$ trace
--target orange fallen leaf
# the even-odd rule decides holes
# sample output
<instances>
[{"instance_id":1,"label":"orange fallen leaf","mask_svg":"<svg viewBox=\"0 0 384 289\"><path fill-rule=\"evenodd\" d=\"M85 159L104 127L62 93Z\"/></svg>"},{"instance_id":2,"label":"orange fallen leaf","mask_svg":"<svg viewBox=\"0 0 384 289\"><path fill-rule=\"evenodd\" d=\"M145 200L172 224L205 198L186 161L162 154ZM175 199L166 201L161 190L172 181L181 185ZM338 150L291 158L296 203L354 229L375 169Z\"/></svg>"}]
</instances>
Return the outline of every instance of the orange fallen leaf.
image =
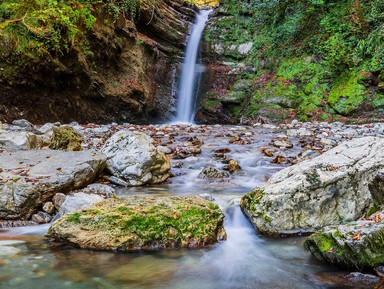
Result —
<instances>
[{"instance_id":1,"label":"orange fallen leaf","mask_svg":"<svg viewBox=\"0 0 384 289\"><path fill-rule=\"evenodd\" d=\"M361 238L361 232L359 231L357 232L353 235L352 241L353 240L360 240Z\"/></svg>"}]
</instances>

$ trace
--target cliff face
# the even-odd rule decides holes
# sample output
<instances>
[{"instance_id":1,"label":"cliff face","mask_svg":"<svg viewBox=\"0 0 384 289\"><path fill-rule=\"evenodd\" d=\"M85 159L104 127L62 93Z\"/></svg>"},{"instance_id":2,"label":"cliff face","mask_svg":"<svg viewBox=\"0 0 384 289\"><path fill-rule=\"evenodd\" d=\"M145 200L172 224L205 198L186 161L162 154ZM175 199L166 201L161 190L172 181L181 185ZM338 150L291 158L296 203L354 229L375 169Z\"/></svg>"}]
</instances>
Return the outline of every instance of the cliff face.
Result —
<instances>
[{"instance_id":1,"label":"cliff face","mask_svg":"<svg viewBox=\"0 0 384 289\"><path fill-rule=\"evenodd\" d=\"M384 33L384 5L382 1L369 0L315 1L285 0L272 1L246 0L221 0L220 5L207 27L205 35L206 44L204 52L205 63L209 63L208 70L209 85L197 115L198 121L211 123L221 119L234 123L269 120L276 121L283 121L291 119L331 121L340 120L373 120L384 119Z\"/></svg>"},{"instance_id":2,"label":"cliff face","mask_svg":"<svg viewBox=\"0 0 384 289\"><path fill-rule=\"evenodd\" d=\"M189 24L193 20L195 12L194 6L177 0L166 0L158 1L144 0L136 10L121 9L113 14L102 4L83 5L79 8L70 2L67 9L77 11L83 16L78 19L74 27L62 21L57 24L60 15L52 19L56 7L43 7L51 9L47 19L42 12L27 11L20 12L16 11L0 14L0 84L0 120L10 121L19 118L26 118L35 123L40 123L56 121L69 122L74 120L80 122L95 122L122 121L138 123L146 123L167 118L172 112L174 100L172 93L172 85L175 72L179 65L184 47ZM20 31L26 31L24 42L19 39ZM10 9L5 1L3 10ZM72 32L77 33L76 37L70 38ZM52 30L47 30L52 22ZM60 33L59 37L55 38L56 33ZM12 29L17 31L12 35ZM28 44L21 47L23 42ZM63 40L69 39L68 43Z\"/></svg>"}]
</instances>

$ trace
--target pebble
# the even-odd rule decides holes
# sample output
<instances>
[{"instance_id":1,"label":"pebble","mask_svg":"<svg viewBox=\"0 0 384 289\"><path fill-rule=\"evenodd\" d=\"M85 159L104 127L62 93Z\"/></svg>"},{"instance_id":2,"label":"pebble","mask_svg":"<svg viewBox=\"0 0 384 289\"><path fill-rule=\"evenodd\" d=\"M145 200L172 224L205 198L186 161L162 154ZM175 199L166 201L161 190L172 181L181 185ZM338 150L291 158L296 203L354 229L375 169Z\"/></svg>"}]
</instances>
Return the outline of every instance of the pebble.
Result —
<instances>
[{"instance_id":1,"label":"pebble","mask_svg":"<svg viewBox=\"0 0 384 289\"><path fill-rule=\"evenodd\" d=\"M62 193L56 193L53 198L52 201L56 209L58 210L60 209L62 205L65 200L66 196Z\"/></svg>"},{"instance_id":2,"label":"pebble","mask_svg":"<svg viewBox=\"0 0 384 289\"><path fill-rule=\"evenodd\" d=\"M43 211L49 214L52 214L54 212L55 208L55 207L53 203L54 202L46 202L43 206Z\"/></svg>"},{"instance_id":3,"label":"pebble","mask_svg":"<svg viewBox=\"0 0 384 289\"><path fill-rule=\"evenodd\" d=\"M32 217L32 221L33 221L39 224L49 223L50 222L52 218L48 213L40 211L36 214L33 214Z\"/></svg>"}]
</instances>

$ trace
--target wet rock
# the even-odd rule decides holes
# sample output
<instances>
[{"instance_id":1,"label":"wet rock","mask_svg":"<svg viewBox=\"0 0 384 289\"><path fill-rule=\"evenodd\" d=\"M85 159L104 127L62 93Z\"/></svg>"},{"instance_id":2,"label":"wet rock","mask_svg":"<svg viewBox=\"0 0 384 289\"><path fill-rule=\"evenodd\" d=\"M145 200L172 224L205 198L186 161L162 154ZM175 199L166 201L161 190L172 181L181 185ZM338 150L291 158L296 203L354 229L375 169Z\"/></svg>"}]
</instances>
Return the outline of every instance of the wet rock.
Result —
<instances>
[{"instance_id":1,"label":"wet rock","mask_svg":"<svg viewBox=\"0 0 384 289\"><path fill-rule=\"evenodd\" d=\"M298 137L312 136L314 134L311 131L305 128L300 128L298 129L288 129L286 134L289 136Z\"/></svg>"},{"instance_id":2,"label":"wet rock","mask_svg":"<svg viewBox=\"0 0 384 289\"><path fill-rule=\"evenodd\" d=\"M223 168L228 171L229 171L230 174L236 173L241 170L241 169L237 161L233 159L229 160L228 164Z\"/></svg>"},{"instance_id":3,"label":"wet rock","mask_svg":"<svg viewBox=\"0 0 384 289\"><path fill-rule=\"evenodd\" d=\"M61 150L74 151L78 151L82 150L82 146L81 146L83 139L79 133L71 126L63 126L59 127L54 127L52 128L53 132L52 139L51 137L50 149Z\"/></svg>"},{"instance_id":4,"label":"wet rock","mask_svg":"<svg viewBox=\"0 0 384 289\"><path fill-rule=\"evenodd\" d=\"M359 272L353 272L349 274L342 273L336 272L323 272L317 274L314 278L314 282L322 284L328 288L335 288L368 289L372 289L376 287L373 285L378 285L380 281L380 278L376 276L368 274L364 274Z\"/></svg>"},{"instance_id":5,"label":"wet rock","mask_svg":"<svg viewBox=\"0 0 384 289\"><path fill-rule=\"evenodd\" d=\"M281 164L285 162L286 160L286 158L280 155L276 156L272 161L272 163Z\"/></svg>"},{"instance_id":6,"label":"wet rock","mask_svg":"<svg viewBox=\"0 0 384 289\"><path fill-rule=\"evenodd\" d=\"M101 151L108 156L107 165L108 170L115 176L121 178L131 186L138 186L148 184L156 184L164 182L170 175L170 163L165 154L157 150L153 144L153 140L148 136L143 133L136 132L132 132L128 130L121 130L108 139Z\"/></svg>"},{"instance_id":7,"label":"wet rock","mask_svg":"<svg viewBox=\"0 0 384 289\"><path fill-rule=\"evenodd\" d=\"M264 147L260 149L260 152L264 154L265 156L269 157L273 157L276 150L269 149L269 148Z\"/></svg>"},{"instance_id":8,"label":"wet rock","mask_svg":"<svg viewBox=\"0 0 384 289\"><path fill-rule=\"evenodd\" d=\"M24 119L17 119L19 120L14 120L12 123L13 125L28 129L32 129L33 125L28 120Z\"/></svg>"},{"instance_id":9,"label":"wet rock","mask_svg":"<svg viewBox=\"0 0 384 289\"><path fill-rule=\"evenodd\" d=\"M335 264L344 267L351 268L374 267L384 263L384 212L377 212L369 217L361 220L344 225L326 227L322 230L308 237L303 246L312 253L317 258L328 263Z\"/></svg>"},{"instance_id":10,"label":"wet rock","mask_svg":"<svg viewBox=\"0 0 384 289\"><path fill-rule=\"evenodd\" d=\"M0 219L28 219L32 214L36 212L41 205L52 198L57 191L65 193L73 189L77 189L87 185L105 168L106 156L102 153L91 151L72 152L49 150L32 150L30 151L21 151L9 153L4 153L0 155L0 161L3 170L0 174Z\"/></svg>"},{"instance_id":11,"label":"wet rock","mask_svg":"<svg viewBox=\"0 0 384 289\"><path fill-rule=\"evenodd\" d=\"M345 277L350 281L356 283L375 284L379 282L380 281L380 277L369 274L364 274L360 272L353 272L349 274Z\"/></svg>"},{"instance_id":12,"label":"wet rock","mask_svg":"<svg viewBox=\"0 0 384 289\"><path fill-rule=\"evenodd\" d=\"M52 218L48 213L39 211L41 212L36 213L38 214L33 214L32 217L32 221L33 221L39 224L49 223L50 222Z\"/></svg>"},{"instance_id":13,"label":"wet rock","mask_svg":"<svg viewBox=\"0 0 384 289\"><path fill-rule=\"evenodd\" d=\"M84 209L89 207L94 204L103 200L105 199L101 196L97 194L90 194L83 192L80 192L69 195L67 195L60 209L59 213L62 215L66 213L81 209Z\"/></svg>"},{"instance_id":14,"label":"wet rock","mask_svg":"<svg viewBox=\"0 0 384 289\"><path fill-rule=\"evenodd\" d=\"M231 152L231 149L227 148L220 148L222 149L217 149L213 151L214 153L219 154L225 154Z\"/></svg>"},{"instance_id":15,"label":"wet rock","mask_svg":"<svg viewBox=\"0 0 384 289\"><path fill-rule=\"evenodd\" d=\"M229 143L234 144L242 145L249 144L251 143L249 139L247 138L242 138L238 135L233 137L229 140Z\"/></svg>"},{"instance_id":16,"label":"wet rock","mask_svg":"<svg viewBox=\"0 0 384 289\"><path fill-rule=\"evenodd\" d=\"M157 148L159 151L164 153L165 154L170 154L172 153L172 149L169 148L164 146L157 146Z\"/></svg>"},{"instance_id":17,"label":"wet rock","mask_svg":"<svg viewBox=\"0 0 384 289\"><path fill-rule=\"evenodd\" d=\"M183 166L183 162L177 162L173 164L172 167L175 168L182 168Z\"/></svg>"},{"instance_id":18,"label":"wet rock","mask_svg":"<svg viewBox=\"0 0 384 289\"><path fill-rule=\"evenodd\" d=\"M207 193L202 193L204 194L199 194L198 196L203 198L206 199L206 200L211 202L215 200L215 199L212 195Z\"/></svg>"},{"instance_id":19,"label":"wet rock","mask_svg":"<svg viewBox=\"0 0 384 289\"><path fill-rule=\"evenodd\" d=\"M174 151L174 159L184 159L193 156L197 156L195 155L201 154L202 150L198 147L176 147Z\"/></svg>"},{"instance_id":20,"label":"wet rock","mask_svg":"<svg viewBox=\"0 0 384 289\"><path fill-rule=\"evenodd\" d=\"M205 168L199 173L198 178L203 179L211 179L209 180L228 178L229 176L230 175L226 172L220 171L214 167L208 167L206 168Z\"/></svg>"},{"instance_id":21,"label":"wet rock","mask_svg":"<svg viewBox=\"0 0 384 289\"><path fill-rule=\"evenodd\" d=\"M118 250L125 251L143 249L153 249L173 247L203 247L217 242L226 238L226 234L223 226L224 216L219 207L199 197L161 197L135 196L126 198L106 200L87 209L67 214L53 223L46 236L50 240L73 245L83 248L102 250Z\"/></svg>"},{"instance_id":22,"label":"wet rock","mask_svg":"<svg viewBox=\"0 0 384 289\"><path fill-rule=\"evenodd\" d=\"M374 202L368 185L372 182L377 172L384 167L384 138L366 137L347 142L311 160L305 161L282 170L271 177L266 185L255 190L243 197L241 205L243 210L249 217L254 225L260 232L271 235L286 234L295 234L313 232L325 226L355 220L362 216Z\"/></svg>"},{"instance_id":23,"label":"wet rock","mask_svg":"<svg viewBox=\"0 0 384 289\"><path fill-rule=\"evenodd\" d=\"M46 202L43 206L43 211L49 214L51 214L55 211L55 207L53 203L54 202Z\"/></svg>"},{"instance_id":24,"label":"wet rock","mask_svg":"<svg viewBox=\"0 0 384 289\"><path fill-rule=\"evenodd\" d=\"M284 149L293 148L293 144L290 141L282 139L275 139L277 140L272 140L272 145L276 147Z\"/></svg>"},{"instance_id":25,"label":"wet rock","mask_svg":"<svg viewBox=\"0 0 384 289\"><path fill-rule=\"evenodd\" d=\"M121 179L114 176L110 176L109 178L108 176L108 180L112 183L116 185L124 187L128 187L129 185L128 183Z\"/></svg>"},{"instance_id":26,"label":"wet rock","mask_svg":"<svg viewBox=\"0 0 384 289\"><path fill-rule=\"evenodd\" d=\"M107 198L115 197L115 189L110 186L105 184L101 184L95 183L96 184L91 184L89 185L85 188L81 190L83 192L89 194L96 194L101 196Z\"/></svg>"},{"instance_id":27,"label":"wet rock","mask_svg":"<svg viewBox=\"0 0 384 289\"><path fill-rule=\"evenodd\" d=\"M65 201L66 195L62 193L57 193L53 196L52 201L57 211L58 210L61 208L61 207L64 201Z\"/></svg>"}]
</instances>

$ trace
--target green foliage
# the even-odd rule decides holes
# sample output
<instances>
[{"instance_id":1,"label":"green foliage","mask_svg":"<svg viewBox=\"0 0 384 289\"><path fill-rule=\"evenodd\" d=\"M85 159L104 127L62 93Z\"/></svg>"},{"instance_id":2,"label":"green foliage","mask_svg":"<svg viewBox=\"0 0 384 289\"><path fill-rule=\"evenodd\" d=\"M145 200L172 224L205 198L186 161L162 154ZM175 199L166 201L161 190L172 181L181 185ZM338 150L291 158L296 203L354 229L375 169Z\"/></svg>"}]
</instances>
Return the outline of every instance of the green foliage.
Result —
<instances>
[{"instance_id":1,"label":"green foliage","mask_svg":"<svg viewBox=\"0 0 384 289\"><path fill-rule=\"evenodd\" d=\"M30 61L37 61L44 58L51 60L55 59L74 50L80 57L84 59L91 54L87 37L89 32L96 23L100 7L107 12L116 20L120 14L132 18L138 15L141 0L23 0L18 1L14 0L4 0L0 5L0 60L14 65L26 63Z\"/></svg>"},{"instance_id":2,"label":"green foliage","mask_svg":"<svg viewBox=\"0 0 384 289\"><path fill-rule=\"evenodd\" d=\"M346 71L338 78L336 80L330 92L328 97L328 101L334 110L343 115L347 115L357 109L357 106L363 103L366 94L364 86L358 82L364 77L362 75L352 72Z\"/></svg>"},{"instance_id":3,"label":"green foliage","mask_svg":"<svg viewBox=\"0 0 384 289\"><path fill-rule=\"evenodd\" d=\"M258 85L249 100L245 102L247 106L244 110L248 116L258 115L262 109L295 109L299 118L316 117L326 118L332 107L338 113L345 115L352 113L363 100L373 99L373 107L382 107L381 93L366 88L361 80L366 72L371 72L375 77L384 71L384 2L379 0L330 0L273 0L269 1L225 0L222 5L226 15L215 23L215 27L208 30L206 39L214 45L224 46L224 59L236 60L240 58L242 62L255 67L257 71L253 78ZM251 53L240 57L227 48L242 44L250 40L253 44ZM268 79L260 80L264 75L268 75Z\"/></svg>"}]
</instances>

